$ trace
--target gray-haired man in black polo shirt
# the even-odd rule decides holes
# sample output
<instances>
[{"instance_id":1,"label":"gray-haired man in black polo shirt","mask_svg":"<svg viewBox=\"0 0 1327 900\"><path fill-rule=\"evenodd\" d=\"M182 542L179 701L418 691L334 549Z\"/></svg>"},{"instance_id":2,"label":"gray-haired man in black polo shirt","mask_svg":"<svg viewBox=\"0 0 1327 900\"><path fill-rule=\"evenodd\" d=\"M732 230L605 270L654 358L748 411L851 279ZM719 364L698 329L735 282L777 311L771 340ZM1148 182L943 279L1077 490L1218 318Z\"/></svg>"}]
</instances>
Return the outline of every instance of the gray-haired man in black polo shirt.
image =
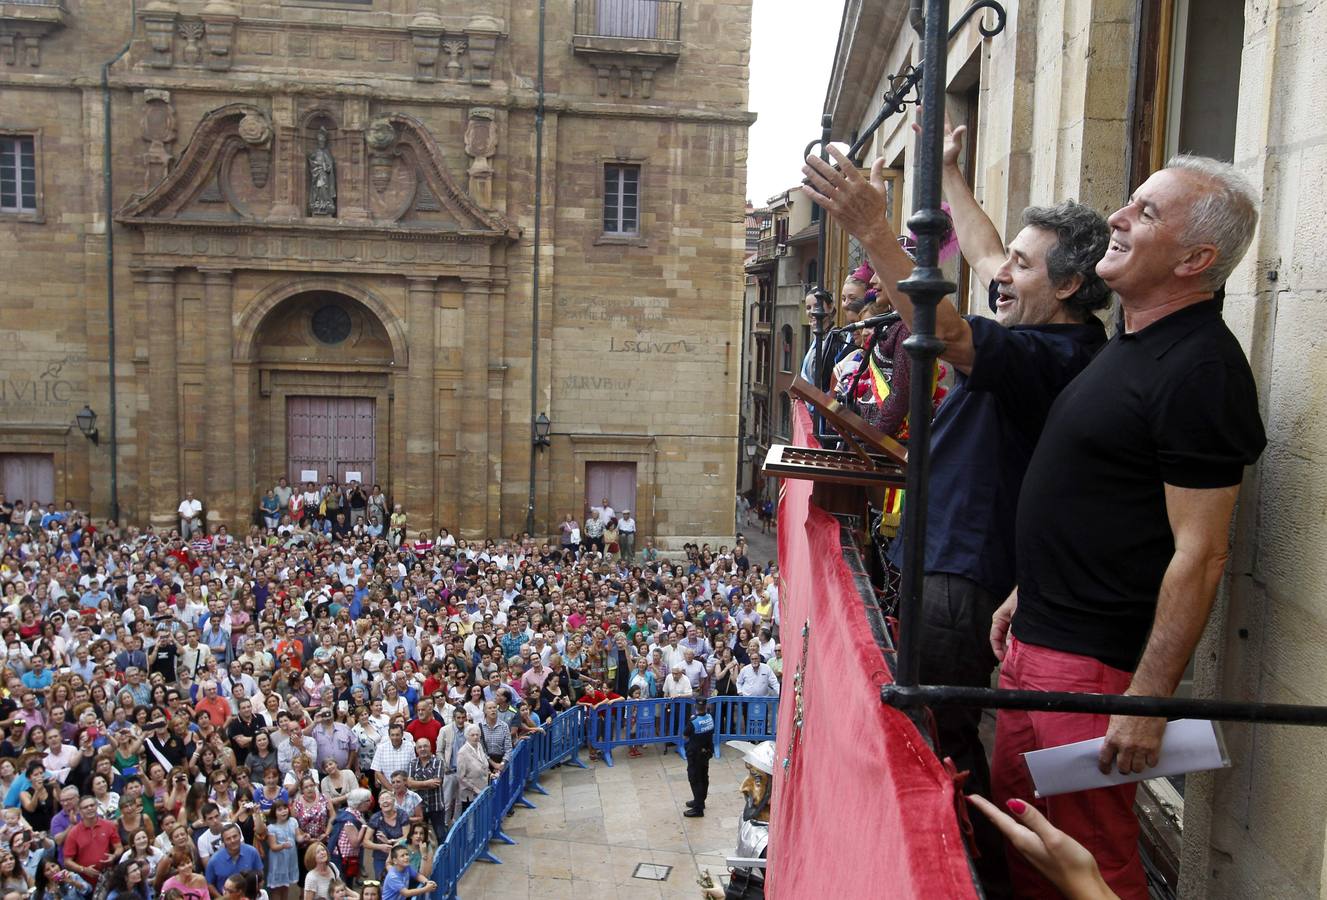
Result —
<instances>
[{"instance_id":1,"label":"gray-haired man in black polo shirt","mask_svg":"<svg viewBox=\"0 0 1327 900\"><path fill-rule=\"evenodd\" d=\"M1023 483L1017 518L1018 593L996 613L991 641L1003 657L1002 688L1168 696L1174 691L1203 630L1227 559L1229 526L1244 468L1256 461L1266 443L1253 376L1241 347L1224 323L1216 294L1249 246L1257 219L1257 194L1231 166L1208 158L1180 157L1149 178L1109 220L1112 243L1096 270L1121 298L1125 326L1054 403ZM1141 772L1156 763L1166 721L1158 719L1001 711L998 717L992 779L997 801L1033 795L1021 752L1106 736L1099 762L1104 771ZM1139 827L1133 812L1134 784L1038 800L1056 825L1084 844L1095 855L1107 884L1123 898L1146 898L1147 886L1137 851ZM1027 893L1048 885L1013 853L1009 863L1016 886Z\"/></svg>"},{"instance_id":2,"label":"gray-haired man in black polo shirt","mask_svg":"<svg viewBox=\"0 0 1327 900\"><path fill-rule=\"evenodd\" d=\"M933 684L988 686L997 662L988 641L990 617L1015 586L1013 533L1016 500L1029 458L1053 400L1105 342L1105 332L1093 311L1105 307L1110 293L1094 269L1106 249L1110 231L1100 214L1072 201L1024 210L1024 226L1007 246L970 191L957 164L964 128L950 131L944 151L944 186L960 247L980 283L987 285L995 319L960 315L951 302L938 304L936 332L947 344L940 357L958 369L958 379L936 414L931 443L931 476L923 590L922 681ZM808 194L862 242L892 303L910 326L912 302L894 286L911 272L912 260L900 249L884 214L883 183L875 170L870 185L850 166L839 174L816 158L807 160ZM989 793L989 771L979 735L980 709L936 709L937 752L971 774L964 787L970 793ZM1008 895L1000 835L978 816L973 820L982 854L976 865L985 891L993 900ZM901 567L905 550L901 536L891 546L891 559Z\"/></svg>"}]
</instances>

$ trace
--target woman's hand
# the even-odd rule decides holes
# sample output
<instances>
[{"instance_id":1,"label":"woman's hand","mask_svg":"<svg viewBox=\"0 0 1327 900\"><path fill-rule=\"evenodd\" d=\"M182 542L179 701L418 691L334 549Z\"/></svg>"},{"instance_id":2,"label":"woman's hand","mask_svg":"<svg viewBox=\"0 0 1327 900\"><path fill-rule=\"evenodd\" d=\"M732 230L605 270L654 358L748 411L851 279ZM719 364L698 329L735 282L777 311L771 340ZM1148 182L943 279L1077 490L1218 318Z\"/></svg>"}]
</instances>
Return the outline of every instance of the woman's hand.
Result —
<instances>
[{"instance_id":1,"label":"woman's hand","mask_svg":"<svg viewBox=\"0 0 1327 900\"><path fill-rule=\"evenodd\" d=\"M1013 816L1006 814L984 798L970 794L966 799L987 816L1018 851L1071 900L1118 900L1118 896L1107 886L1091 853L1073 838L1056 828L1030 804L1018 799L1009 800L1007 805Z\"/></svg>"}]
</instances>

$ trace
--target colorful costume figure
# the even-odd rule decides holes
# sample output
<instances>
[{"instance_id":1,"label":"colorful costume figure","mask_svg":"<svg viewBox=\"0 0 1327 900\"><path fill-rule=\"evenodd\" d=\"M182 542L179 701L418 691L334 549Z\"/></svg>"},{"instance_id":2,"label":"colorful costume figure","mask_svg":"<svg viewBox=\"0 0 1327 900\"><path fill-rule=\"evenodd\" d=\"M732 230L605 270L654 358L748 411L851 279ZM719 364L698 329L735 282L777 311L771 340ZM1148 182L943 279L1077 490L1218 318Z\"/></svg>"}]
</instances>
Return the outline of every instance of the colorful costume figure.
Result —
<instances>
[{"instance_id":1,"label":"colorful costume figure","mask_svg":"<svg viewBox=\"0 0 1327 900\"><path fill-rule=\"evenodd\" d=\"M743 753L749 775L739 788L747 801L738 828L738 841L734 856L743 859L765 859L769 836L770 808L775 760L775 744L771 740L756 744L743 741L728 741L727 745ZM730 879L726 889L714 884L708 873L699 881L704 891L702 896L714 900L764 900L765 869L761 868L743 867L730 870Z\"/></svg>"}]
</instances>

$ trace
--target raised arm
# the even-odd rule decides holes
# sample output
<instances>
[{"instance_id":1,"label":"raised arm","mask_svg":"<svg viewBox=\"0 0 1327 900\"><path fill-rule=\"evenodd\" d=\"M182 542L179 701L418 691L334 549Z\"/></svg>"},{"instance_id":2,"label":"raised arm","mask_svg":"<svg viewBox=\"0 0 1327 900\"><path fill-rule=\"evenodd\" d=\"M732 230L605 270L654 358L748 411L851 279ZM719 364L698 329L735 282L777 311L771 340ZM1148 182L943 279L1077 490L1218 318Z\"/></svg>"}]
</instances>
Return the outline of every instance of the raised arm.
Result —
<instances>
[{"instance_id":1,"label":"raised arm","mask_svg":"<svg viewBox=\"0 0 1327 900\"><path fill-rule=\"evenodd\" d=\"M1152 630L1126 695L1169 697L1174 691L1204 630L1228 556L1229 526L1238 492L1238 485L1212 489L1181 488L1166 483L1164 489L1168 517L1176 548L1162 579ZM1140 772L1156 764L1166 720L1161 718L1112 716L1098 761L1102 771L1108 771L1114 761L1121 773Z\"/></svg>"},{"instance_id":2,"label":"raised arm","mask_svg":"<svg viewBox=\"0 0 1327 900\"><path fill-rule=\"evenodd\" d=\"M950 204L955 233L962 253L983 288L991 283L1006 258L1005 247L995 226L978 204L958 165L958 159L961 154L966 127L952 128L946 116L942 174L942 187L945 198Z\"/></svg>"},{"instance_id":3,"label":"raised arm","mask_svg":"<svg viewBox=\"0 0 1327 900\"><path fill-rule=\"evenodd\" d=\"M802 191L861 242L879 278L883 289L909 329L913 328L914 308L910 298L897 288L897 283L911 275L913 261L899 246L886 214L885 192L886 186L882 173L884 159L876 159L868 181L834 146L828 151L838 164L837 168L816 156L808 156L803 169L806 178ZM965 373L970 370L975 355L971 329L952 303L942 302L936 306L936 333L947 346L940 356Z\"/></svg>"}]
</instances>

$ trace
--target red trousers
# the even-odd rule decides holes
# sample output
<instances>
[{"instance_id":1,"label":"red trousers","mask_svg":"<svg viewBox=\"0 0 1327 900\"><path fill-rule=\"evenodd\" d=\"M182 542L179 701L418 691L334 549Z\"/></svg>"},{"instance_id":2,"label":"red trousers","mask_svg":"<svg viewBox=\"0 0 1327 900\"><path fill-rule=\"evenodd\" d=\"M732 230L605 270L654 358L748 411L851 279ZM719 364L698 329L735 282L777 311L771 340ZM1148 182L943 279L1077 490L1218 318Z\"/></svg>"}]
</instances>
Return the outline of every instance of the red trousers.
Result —
<instances>
[{"instance_id":1,"label":"red trousers","mask_svg":"<svg viewBox=\"0 0 1327 900\"><path fill-rule=\"evenodd\" d=\"M1106 733L1109 717L1104 715L999 710L997 718L996 742L991 766L993 800L1003 809L1006 800L1016 797L1035 804L1051 823L1083 844L1095 856L1105 882L1124 900L1148 900L1146 879L1138 851L1140 827L1134 811L1135 783L1037 799L1031 777L1021 753L1101 737ZM1087 657L1022 643L1011 637L998 683L1004 689L1120 694L1126 690L1133 675ZM1062 898L1062 894L1012 847L1007 848L1010 876L1016 898Z\"/></svg>"}]
</instances>

